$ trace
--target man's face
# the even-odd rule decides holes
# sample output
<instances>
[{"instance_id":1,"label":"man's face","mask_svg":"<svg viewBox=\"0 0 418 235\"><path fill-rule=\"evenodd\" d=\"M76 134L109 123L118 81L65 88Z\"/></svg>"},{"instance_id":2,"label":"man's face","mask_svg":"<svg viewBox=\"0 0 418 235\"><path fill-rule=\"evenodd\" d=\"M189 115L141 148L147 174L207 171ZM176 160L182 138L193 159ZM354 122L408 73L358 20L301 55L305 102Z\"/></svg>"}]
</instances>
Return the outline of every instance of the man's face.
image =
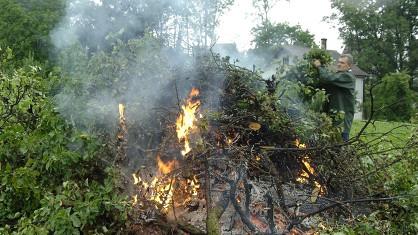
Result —
<instances>
[{"instance_id":1,"label":"man's face","mask_svg":"<svg viewBox=\"0 0 418 235\"><path fill-rule=\"evenodd\" d=\"M343 72L348 71L350 69L350 65L348 63L348 58L344 57L340 57L338 60L337 66L337 70Z\"/></svg>"}]
</instances>

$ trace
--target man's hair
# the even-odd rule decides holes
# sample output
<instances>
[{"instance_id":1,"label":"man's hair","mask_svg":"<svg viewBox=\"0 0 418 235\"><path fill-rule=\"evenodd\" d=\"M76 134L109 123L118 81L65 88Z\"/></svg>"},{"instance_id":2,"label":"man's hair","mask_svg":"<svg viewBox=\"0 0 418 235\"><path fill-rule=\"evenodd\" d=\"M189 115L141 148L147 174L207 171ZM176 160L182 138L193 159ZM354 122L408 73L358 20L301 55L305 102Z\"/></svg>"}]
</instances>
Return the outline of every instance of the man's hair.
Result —
<instances>
[{"instance_id":1,"label":"man's hair","mask_svg":"<svg viewBox=\"0 0 418 235\"><path fill-rule=\"evenodd\" d=\"M342 58L347 58L347 62L350 67L353 63L353 56L350 54L343 54L339 57Z\"/></svg>"}]
</instances>

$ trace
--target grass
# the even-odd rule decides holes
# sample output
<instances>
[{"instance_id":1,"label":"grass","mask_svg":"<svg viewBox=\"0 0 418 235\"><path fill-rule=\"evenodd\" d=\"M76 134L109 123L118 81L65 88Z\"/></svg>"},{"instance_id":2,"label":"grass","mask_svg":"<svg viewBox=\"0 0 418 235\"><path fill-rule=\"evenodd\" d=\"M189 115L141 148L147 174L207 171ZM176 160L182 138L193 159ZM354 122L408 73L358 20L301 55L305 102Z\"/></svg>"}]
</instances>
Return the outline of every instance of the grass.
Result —
<instances>
[{"instance_id":1,"label":"grass","mask_svg":"<svg viewBox=\"0 0 418 235\"><path fill-rule=\"evenodd\" d=\"M395 146L400 146L404 145L406 141L410 138L413 132L417 130L418 125L416 124L396 122L376 121L370 123L363 133L361 137L366 142L374 140L383 140L389 143L391 143ZM353 123L351 130L350 137L357 135L362 128L366 123L366 121L356 120Z\"/></svg>"}]
</instances>

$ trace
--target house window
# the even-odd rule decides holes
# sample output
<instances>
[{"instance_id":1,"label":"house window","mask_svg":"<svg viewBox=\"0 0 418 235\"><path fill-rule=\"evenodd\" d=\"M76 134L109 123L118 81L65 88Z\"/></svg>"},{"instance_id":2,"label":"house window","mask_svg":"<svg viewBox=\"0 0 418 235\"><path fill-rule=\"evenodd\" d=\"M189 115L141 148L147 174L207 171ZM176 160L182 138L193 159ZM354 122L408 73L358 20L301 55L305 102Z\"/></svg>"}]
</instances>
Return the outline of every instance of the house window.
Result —
<instances>
[{"instance_id":1,"label":"house window","mask_svg":"<svg viewBox=\"0 0 418 235\"><path fill-rule=\"evenodd\" d=\"M285 65L289 65L289 57L283 57L283 64Z\"/></svg>"}]
</instances>

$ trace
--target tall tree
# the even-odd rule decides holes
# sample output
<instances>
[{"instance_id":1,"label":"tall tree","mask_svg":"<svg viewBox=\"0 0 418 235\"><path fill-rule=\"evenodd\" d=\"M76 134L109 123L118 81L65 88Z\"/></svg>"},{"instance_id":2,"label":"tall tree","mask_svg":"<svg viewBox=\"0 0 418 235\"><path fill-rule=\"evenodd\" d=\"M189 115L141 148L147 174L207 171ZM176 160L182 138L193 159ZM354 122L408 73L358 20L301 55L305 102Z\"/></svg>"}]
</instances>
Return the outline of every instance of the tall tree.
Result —
<instances>
[{"instance_id":1,"label":"tall tree","mask_svg":"<svg viewBox=\"0 0 418 235\"><path fill-rule=\"evenodd\" d=\"M276 5L279 0L253 0L253 5L257 10L258 17L260 18L262 24L264 24L268 22L270 22L269 15L271 9Z\"/></svg>"},{"instance_id":2,"label":"tall tree","mask_svg":"<svg viewBox=\"0 0 418 235\"><path fill-rule=\"evenodd\" d=\"M253 5L257 12L259 23L256 27L252 28L252 33L254 37L253 41L256 49L277 47L285 45L298 45L302 46L311 47L314 45L314 36L307 31L303 30L300 25L292 26L287 23L274 23L270 20L269 16L271 9L281 0L253 0Z\"/></svg>"},{"instance_id":3,"label":"tall tree","mask_svg":"<svg viewBox=\"0 0 418 235\"><path fill-rule=\"evenodd\" d=\"M338 22L341 36L345 42L357 59L358 63L366 70L370 72L375 71L380 77L390 72L402 71L406 71L411 75L416 74L418 69L418 1L414 0L357 0L353 1L341 0L332 0L332 7L339 12L333 15L329 18ZM412 83L413 76L412 75L410 83Z\"/></svg>"},{"instance_id":4,"label":"tall tree","mask_svg":"<svg viewBox=\"0 0 418 235\"><path fill-rule=\"evenodd\" d=\"M215 29L219 22L219 18L224 12L227 9L234 3L234 0L191 0L192 21L193 23L192 30L194 33L195 44L199 46L207 47L216 41Z\"/></svg>"},{"instance_id":5,"label":"tall tree","mask_svg":"<svg viewBox=\"0 0 418 235\"><path fill-rule=\"evenodd\" d=\"M50 49L52 44L50 40L49 33L57 24L65 12L65 0L25 0L21 1L9 0L0 0L0 47L9 47L13 50L16 57L18 59L26 57L31 54L38 60L44 60L48 58Z\"/></svg>"},{"instance_id":6,"label":"tall tree","mask_svg":"<svg viewBox=\"0 0 418 235\"><path fill-rule=\"evenodd\" d=\"M191 48L195 45L203 46L207 46L215 40L215 28L219 21L220 16L228 6L232 5L235 0L179 0L175 1L165 0L103 0L99 3L87 0L82 1L76 0L70 0L67 9L67 17L59 29L55 30L53 36L58 45L64 47L70 45L78 41L92 52L101 49L110 50L115 41L120 40L126 42L131 39L137 39L143 37L146 33L151 34L160 39L166 46L173 47L186 47Z\"/></svg>"},{"instance_id":7,"label":"tall tree","mask_svg":"<svg viewBox=\"0 0 418 235\"><path fill-rule=\"evenodd\" d=\"M270 48L277 47L285 45L296 45L303 46L311 48L315 45L314 40L314 36L308 31L303 30L300 25L292 26L286 23L280 23L274 24L268 21L252 29L253 37L254 35L253 43L255 44L255 48Z\"/></svg>"},{"instance_id":8,"label":"tall tree","mask_svg":"<svg viewBox=\"0 0 418 235\"><path fill-rule=\"evenodd\" d=\"M54 31L53 36L54 40L59 47L64 47L79 42L91 51L95 51L99 49L110 50L116 40L128 41L130 39L139 38L143 37L146 33L153 33L157 35L161 38L165 38L165 26L171 15L173 15L173 3L168 0L150 1L152 0L102 0L99 4L95 2L87 0L77 1L79 0L70 0L67 6L66 13L66 17L60 26Z\"/></svg>"}]
</instances>

